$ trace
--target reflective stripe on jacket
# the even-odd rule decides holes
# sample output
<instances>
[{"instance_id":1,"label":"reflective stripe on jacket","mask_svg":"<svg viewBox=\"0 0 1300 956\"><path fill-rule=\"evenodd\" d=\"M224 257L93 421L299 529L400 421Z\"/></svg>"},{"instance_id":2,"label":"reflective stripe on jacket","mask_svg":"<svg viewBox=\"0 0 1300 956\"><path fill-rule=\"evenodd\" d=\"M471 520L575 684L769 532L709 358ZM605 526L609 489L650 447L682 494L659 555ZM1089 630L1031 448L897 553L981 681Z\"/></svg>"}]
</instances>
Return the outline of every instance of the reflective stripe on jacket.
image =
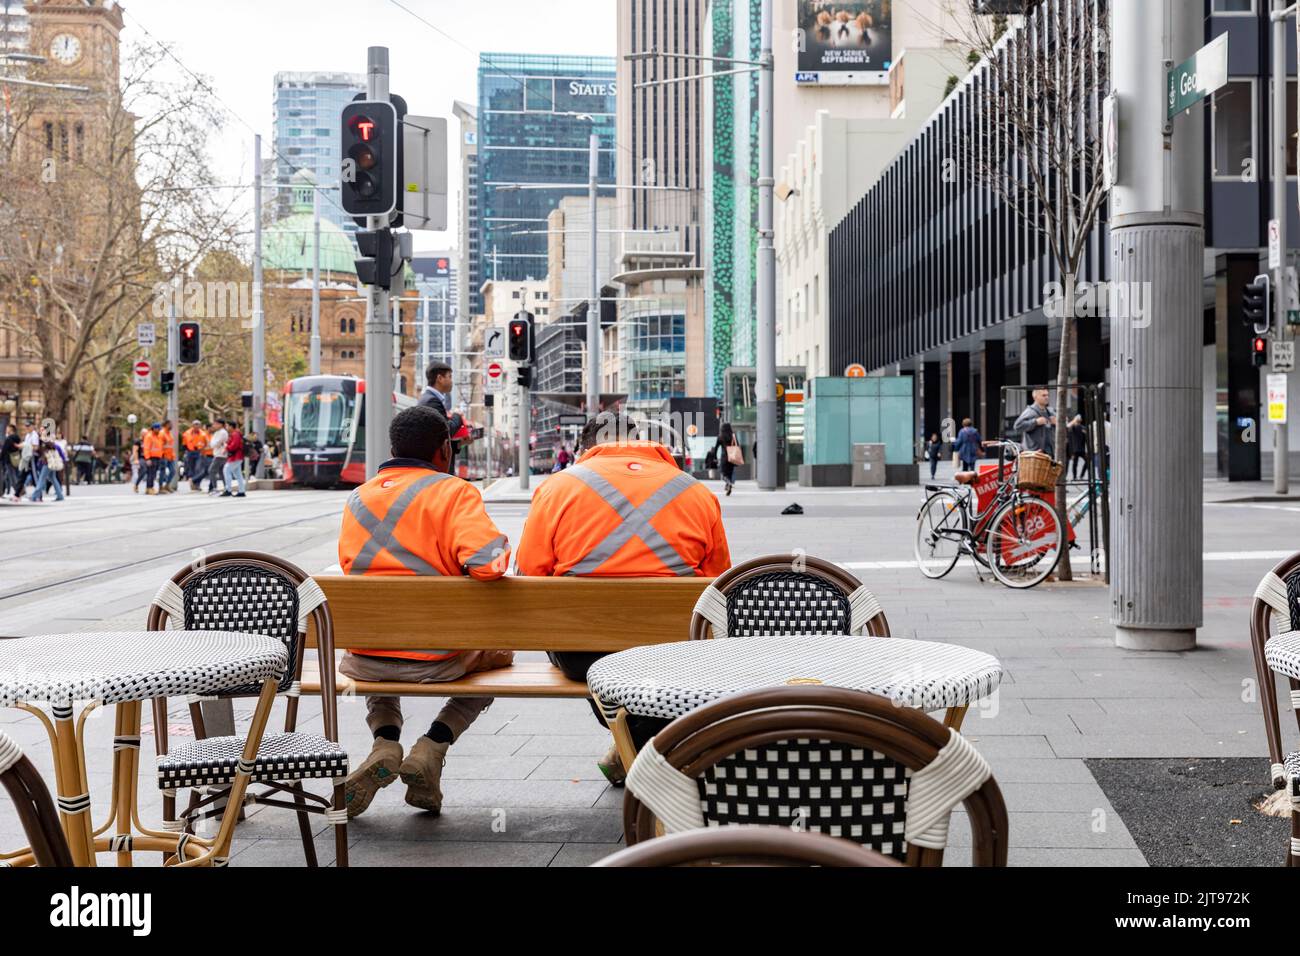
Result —
<instances>
[{"instance_id":1,"label":"reflective stripe on jacket","mask_svg":"<svg viewBox=\"0 0 1300 956\"><path fill-rule=\"evenodd\" d=\"M637 441L620 444L602 444L586 451L573 466L548 478L535 492L517 554L518 573L531 576L570 575L612 577L719 575L730 567L730 557L718 499L699 482L679 469L667 448L655 442Z\"/></svg>"},{"instance_id":2,"label":"reflective stripe on jacket","mask_svg":"<svg viewBox=\"0 0 1300 956\"><path fill-rule=\"evenodd\" d=\"M488 516L478 490L463 480L434 470L430 465L399 458L380 467L378 475L352 492L345 507L339 542L339 563L346 575L468 575L481 580L502 578L510 562L509 542ZM428 660L442 660L457 656L457 651L423 649L404 651L351 651L366 656ZM453 626L454 614L440 621L430 620L431 638L439 625Z\"/></svg>"}]
</instances>

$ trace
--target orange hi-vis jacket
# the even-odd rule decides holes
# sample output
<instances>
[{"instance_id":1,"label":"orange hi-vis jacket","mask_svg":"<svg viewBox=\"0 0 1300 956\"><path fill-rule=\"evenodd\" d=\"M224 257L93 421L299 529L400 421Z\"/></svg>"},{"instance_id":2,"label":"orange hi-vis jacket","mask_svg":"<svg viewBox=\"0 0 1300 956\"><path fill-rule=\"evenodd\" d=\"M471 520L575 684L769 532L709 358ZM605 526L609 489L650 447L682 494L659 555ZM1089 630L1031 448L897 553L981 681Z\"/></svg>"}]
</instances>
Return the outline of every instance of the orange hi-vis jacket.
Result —
<instances>
[{"instance_id":1,"label":"orange hi-vis jacket","mask_svg":"<svg viewBox=\"0 0 1300 956\"><path fill-rule=\"evenodd\" d=\"M172 431L168 428L162 428L161 433L164 442L162 456L166 460L175 460L176 454L174 437Z\"/></svg>"},{"instance_id":2,"label":"orange hi-vis jacket","mask_svg":"<svg viewBox=\"0 0 1300 956\"><path fill-rule=\"evenodd\" d=\"M433 469L431 465L410 459L394 459L382 465L377 475L351 493L344 513L338 548L339 562L346 575L467 575L484 581L501 578L510 564L509 541L488 516L479 491L465 481ZM351 651L359 655L432 661L455 658L457 651L433 650L384 651Z\"/></svg>"},{"instance_id":3,"label":"orange hi-vis jacket","mask_svg":"<svg viewBox=\"0 0 1300 956\"><path fill-rule=\"evenodd\" d=\"M184 448L188 451L203 451L207 449L210 436L205 429L192 427L182 433L182 441Z\"/></svg>"},{"instance_id":4,"label":"orange hi-vis jacket","mask_svg":"<svg viewBox=\"0 0 1300 956\"><path fill-rule=\"evenodd\" d=\"M587 450L572 467L549 477L535 492L516 557L519 574L530 576L585 576L614 577L719 575L731 566L729 550L717 497L694 478L680 470L667 448L655 442L633 441L620 444L603 444Z\"/></svg>"},{"instance_id":5,"label":"orange hi-vis jacket","mask_svg":"<svg viewBox=\"0 0 1300 956\"><path fill-rule=\"evenodd\" d=\"M147 459L161 459L163 456L164 436L162 432L150 429L145 431L142 442L143 455Z\"/></svg>"}]
</instances>

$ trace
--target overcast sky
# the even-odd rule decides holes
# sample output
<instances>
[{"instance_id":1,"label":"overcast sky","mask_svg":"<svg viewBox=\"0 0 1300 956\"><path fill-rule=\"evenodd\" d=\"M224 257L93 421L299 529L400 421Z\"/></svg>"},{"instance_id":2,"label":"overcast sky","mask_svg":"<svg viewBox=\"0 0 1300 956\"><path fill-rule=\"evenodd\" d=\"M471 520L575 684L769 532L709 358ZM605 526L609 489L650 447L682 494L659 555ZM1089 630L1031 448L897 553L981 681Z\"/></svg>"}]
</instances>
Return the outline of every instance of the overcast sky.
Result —
<instances>
[{"instance_id":1,"label":"overcast sky","mask_svg":"<svg viewBox=\"0 0 1300 956\"><path fill-rule=\"evenodd\" d=\"M365 73L367 46L389 46L392 90L404 96L412 113L447 116L453 145L458 124L450 114L453 100L476 101L476 63L480 51L614 55L616 45L615 0L270 0L224 0L218 4L190 0L129 0L123 3L126 22L123 40L146 42L152 37L170 43L187 68L209 77L215 92L234 115L221 142L213 144L213 160L232 182L250 181L254 131L263 134L264 155L270 155L273 76L278 71L336 70ZM417 233L418 250L454 246L454 233ZM453 165L449 187L451 205L455 205L459 172Z\"/></svg>"}]
</instances>

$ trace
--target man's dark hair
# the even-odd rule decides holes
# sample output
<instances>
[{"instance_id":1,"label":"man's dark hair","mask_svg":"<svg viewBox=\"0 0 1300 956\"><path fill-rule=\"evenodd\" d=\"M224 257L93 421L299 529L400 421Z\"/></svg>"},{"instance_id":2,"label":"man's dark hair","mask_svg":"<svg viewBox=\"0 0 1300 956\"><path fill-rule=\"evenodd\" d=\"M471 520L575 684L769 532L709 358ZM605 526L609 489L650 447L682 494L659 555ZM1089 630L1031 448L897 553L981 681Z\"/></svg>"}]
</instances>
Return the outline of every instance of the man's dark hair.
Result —
<instances>
[{"instance_id":1,"label":"man's dark hair","mask_svg":"<svg viewBox=\"0 0 1300 956\"><path fill-rule=\"evenodd\" d=\"M587 422L580 435L577 446L579 453L603 443L618 443L635 440L638 429L636 422L620 412L602 412Z\"/></svg>"},{"instance_id":2,"label":"man's dark hair","mask_svg":"<svg viewBox=\"0 0 1300 956\"><path fill-rule=\"evenodd\" d=\"M440 411L430 406L415 406L403 410L394 417L389 430L391 453L395 458L409 458L431 463L435 452L448 441L450 433L447 421Z\"/></svg>"},{"instance_id":3,"label":"man's dark hair","mask_svg":"<svg viewBox=\"0 0 1300 956\"><path fill-rule=\"evenodd\" d=\"M426 374L426 381L429 386L433 386L441 375L453 372L452 369L448 363L441 361L433 362L427 369Z\"/></svg>"}]
</instances>

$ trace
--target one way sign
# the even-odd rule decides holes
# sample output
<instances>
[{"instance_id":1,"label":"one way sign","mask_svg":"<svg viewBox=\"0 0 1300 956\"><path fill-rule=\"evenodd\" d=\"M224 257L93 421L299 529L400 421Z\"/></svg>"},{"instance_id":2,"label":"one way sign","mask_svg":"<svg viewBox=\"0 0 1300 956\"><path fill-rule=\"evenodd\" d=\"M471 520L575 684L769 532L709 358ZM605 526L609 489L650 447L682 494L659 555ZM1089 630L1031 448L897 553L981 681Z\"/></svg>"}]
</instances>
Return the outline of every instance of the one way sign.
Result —
<instances>
[{"instance_id":1,"label":"one way sign","mask_svg":"<svg viewBox=\"0 0 1300 956\"><path fill-rule=\"evenodd\" d=\"M488 358L505 358L506 330L500 326L493 326L486 329L484 341L484 356Z\"/></svg>"}]
</instances>

